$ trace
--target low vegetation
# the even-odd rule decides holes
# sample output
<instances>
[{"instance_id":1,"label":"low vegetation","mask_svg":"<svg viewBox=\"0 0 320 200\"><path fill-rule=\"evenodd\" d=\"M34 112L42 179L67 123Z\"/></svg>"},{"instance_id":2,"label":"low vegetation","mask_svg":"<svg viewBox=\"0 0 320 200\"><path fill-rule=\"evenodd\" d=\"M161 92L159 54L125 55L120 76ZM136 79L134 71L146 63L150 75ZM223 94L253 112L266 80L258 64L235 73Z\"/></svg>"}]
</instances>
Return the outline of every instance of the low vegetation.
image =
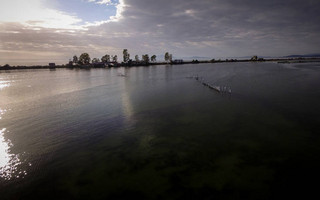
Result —
<instances>
[{"instance_id":1,"label":"low vegetation","mask_svg":"<svg viewBox=\"0 0 320 200\"><path fill-rule=\"evenodd\" d=\"M166 51L164 55L163 61L157 61L157 56L153 54L150 58L148 54L142 55L140 60L139 55L135 55L134 59L130 59L130 55L128 49L123 49L123 61L118 63L118 56L106 54L100 58L95 58L91 59L90 55L87 53L82 53L79 57L75 54L69 61L67 64L59 65L55 65L55 63L51 63L46 66L36 65L38 66L11 66L7 64L0 66L0 70L23 69L39 69L70 68L95 68L118 67L122 66L126 67L137 66L160 65L164 65L169 64L173 65L178 64L187 64L210 63L235 62L257 62L270 61L282 63L303 62L312 62L319 61L319 57L311 58L293 58L271 59L267 59L261 58L256 55L253 56L249 59L244 59L240 60L234 59L227 59L223 60L219 59L203 60L199 60L195 59L191 61L184 61L181 59L173 59L173 55Z\"/></svg>"}]
</instances>

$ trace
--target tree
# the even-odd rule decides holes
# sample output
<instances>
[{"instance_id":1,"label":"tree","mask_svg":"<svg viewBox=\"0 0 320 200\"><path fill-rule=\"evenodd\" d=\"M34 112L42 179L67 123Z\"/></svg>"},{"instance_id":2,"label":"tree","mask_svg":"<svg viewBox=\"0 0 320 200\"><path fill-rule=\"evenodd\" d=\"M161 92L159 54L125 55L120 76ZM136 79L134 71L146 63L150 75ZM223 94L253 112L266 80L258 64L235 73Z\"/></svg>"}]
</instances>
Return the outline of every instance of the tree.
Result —
<instances>
[{"instance_id":1,"label":"tree","mask_svg":"<svg viewBox=\"0 0 320 200\"><path fill-rule=\"evenodd\" d=\"M154 62L156 61L156 55L152 55L154 56L151 56L151 61Z\"/></svg>"},{"instance_id":2,"label":"tree","mask_svg":"<svg viewBox=\"0 0 320 200\"><path fill-rule=\"evenodd\" d=\"M84 65L85 64L89 64L91 59L88 53L82 53L79 58L79 63Z\"/></svg>"},{"instance_id":3,"label":"tree","mask_svg":"<svg viewBox=\"0 0 320 200\"><path fill-rule=\"evenodd\" d=\"M169 61L172 62L173 58L171 53L169 56Z\"/></svg>"},{"instance_id":4,"label":"tree","mask_svg":"<svg viewBox=\"0 0 320 200\"><path fill-rule=\"evenodd\" d=\"M167 63L169 60L169 54L170 53L166 52L164 58Z\"/></svg>"},{"instance_id":5,"label":"tree","mask_svg":"<svg viewBox=\"0 0 320 200\"><path fill-rule=\"evenodd\" d=\"M75 54L73 57L73 62L74 64L78 63L78 58Z\"/></svg>"},{"instance_id":6,"label":"tree","mask_svg":"<svg viewBox=\"0 0 320 200\"><path fill-rule=\"evenodd\" d=\"M106 62L110 62L110 55L107 54L105 55L101 58L101 61L105 63Z\"/></svg>"},{"instance_id":7,"label":"tree","mask_svg":"<svg viewBox=\"0 0 320 200\"><path fill-rule=\"evenodd\" d=\"M123 52L123 62L127 63L128 62L130 58L130 54L129 54L127 49L124 49Z\"/></svg>"},{"instance_id":8,"label":"tree","mask_svg":"<svg viewBox=\"0 0 320 200\"><path fill-rule=\"evenodd\" d=\"M118 59L117 55L113 56L112 57L113 62L117 62L118 60Z\"/></svg>"},{"instance_id":9,"label":"tree","mask_svg":"<svg viewBox=\"0 0 320 200\"><path fill-rule=\"evenodd\" d=\"M140 62L139 56L137 54L135 57L135 61L138 62Z\"/></svg>"},{"instance_id":10,"label":"tree","mask_svg":"<svg viewBox=\"0 0 320 200\"><path fill-rule=\"evenodd\" d=\"M93 58L92 61L92 63L99 63L100 62L99 58Z\"/></svg>"},{"instance_id":11,"label":"tree","mask_svg":"<svg viewBox=\"0 0 320 200\"><path fill-rule=\"evenodd\" d=\"M149 60L149 55L147 54L143 55L142 54L142 58L143 62L148 63L149 63L150 59Z\"/></svg>"}]
</instances>

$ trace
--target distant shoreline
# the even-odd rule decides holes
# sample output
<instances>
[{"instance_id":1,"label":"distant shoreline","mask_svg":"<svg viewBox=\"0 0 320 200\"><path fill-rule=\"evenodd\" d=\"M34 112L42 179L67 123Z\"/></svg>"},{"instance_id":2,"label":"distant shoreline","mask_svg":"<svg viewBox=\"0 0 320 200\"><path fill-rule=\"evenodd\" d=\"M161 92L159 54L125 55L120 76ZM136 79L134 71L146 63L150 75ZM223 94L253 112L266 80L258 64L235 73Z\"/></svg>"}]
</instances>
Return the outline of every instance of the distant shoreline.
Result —
<instances>
[{"instance_id":1,"label":"distant shoreline","mask_svg":"<svg viewBox=\"0 0 320 200\"><path fill-rule=\"evenodd\" d=\"M43 65L31 66L0 66L0 71L3 70L13 70L34 69L57 69L61 68L74 69L74 68L81 69L102 68L107 68L128 67L148 66L157 65L175 65L190 64L211 63L223 63L250 62L254 62L252 63L261 62L268 62L289 63L287 64L294 63L301 63L320 62L320 58L318 57L314 57L316 58L287 58L267 59L253 60L249 59L237 60L237 59L215 60L203 60L183 61L178 63L172 62L169 63L165 62L158 62L142 63L134 64L122 63L118 63L114 66L111 67L99 66L98 67L93 64L83 65L57 65L53 67L48 65L42 66Z\"/></svg>"}]
</instances>

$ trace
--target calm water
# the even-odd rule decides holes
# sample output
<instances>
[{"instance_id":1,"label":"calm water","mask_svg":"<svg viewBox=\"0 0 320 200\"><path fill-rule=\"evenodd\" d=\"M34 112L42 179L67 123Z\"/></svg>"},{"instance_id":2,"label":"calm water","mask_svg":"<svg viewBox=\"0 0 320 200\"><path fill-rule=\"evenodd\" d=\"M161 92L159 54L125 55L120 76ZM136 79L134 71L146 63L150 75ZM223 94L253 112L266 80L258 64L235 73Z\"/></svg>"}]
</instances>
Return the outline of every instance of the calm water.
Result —
<instances>
[{"instance_id":1,"label":"calm water","mask_svg":"<svg viewBox=\"0 0 320 200\"><path fill-rule=\"evenodd\" d=\"M282 199L290 197L306 197L317 192L320 175L320 140L318 128L320 121L320 64L235 63L209 64L141 67L136 68L76 70L78 69L0 71L0 196L11 199L41 198L46 199L130 199L136 197L142 199ZM232 87L232 94L220 94L205 87L195 80L185 77L198 74L211 84ZM128 77L117 76L119 70Z\"/></svg>"}]
</instances>

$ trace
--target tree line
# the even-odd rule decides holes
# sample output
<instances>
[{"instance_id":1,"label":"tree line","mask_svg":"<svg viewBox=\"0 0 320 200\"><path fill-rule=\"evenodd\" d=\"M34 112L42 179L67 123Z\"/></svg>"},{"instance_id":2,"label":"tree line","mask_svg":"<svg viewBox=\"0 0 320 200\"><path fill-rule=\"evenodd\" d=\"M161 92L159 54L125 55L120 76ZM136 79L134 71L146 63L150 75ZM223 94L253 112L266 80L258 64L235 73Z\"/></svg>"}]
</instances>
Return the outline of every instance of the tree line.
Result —
<instances>
[{"instance_id":1,"label":"tree line","mask_svg":"<svg viewBox=\"0 0 320 200\"><path fill-rule=\"evenodd\" d=\"M101 57L101 59L97 58L93 58L91 61L90 55L87 53L82 53L79 57L76 55L74 55L72 61L70 58L69 64L86 65L90 64L103 63L118 63L118 56L116 55L111 55L107 54ZM157 56L153 54L150 58L148 54L141 55L141 60L139 56L140 55L135 55L134 60L130 59L130 55L127 49L123 49L123 63L131 63L135 62L136 63L142 63L147 64L151 61L152 62L156 62L157 60ZM167 63L172 62L172 54L169 54L169 52L165 52L164 59Z\"/></svg>"}]
</instances>

